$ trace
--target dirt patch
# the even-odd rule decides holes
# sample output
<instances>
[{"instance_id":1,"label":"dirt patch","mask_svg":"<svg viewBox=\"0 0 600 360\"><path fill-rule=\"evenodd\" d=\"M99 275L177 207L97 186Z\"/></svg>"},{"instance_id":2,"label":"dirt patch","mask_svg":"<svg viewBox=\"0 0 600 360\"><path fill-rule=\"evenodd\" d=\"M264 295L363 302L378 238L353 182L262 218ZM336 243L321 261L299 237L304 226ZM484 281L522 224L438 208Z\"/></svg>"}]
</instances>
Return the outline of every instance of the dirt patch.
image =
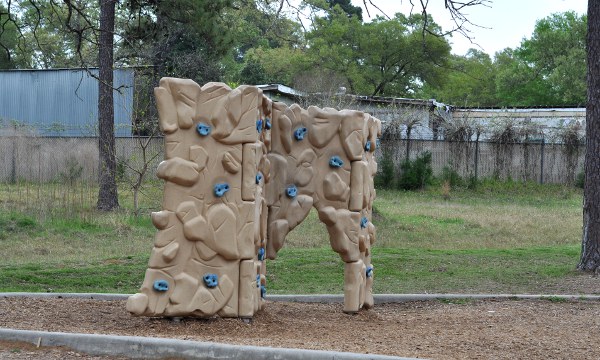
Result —
<instances>
[{"instance_id":1,"label":"dirt patch","mask_svg":"<svg viewBox=\"0 0 600 360\"><path fill-rule=\"evenodd\" d=\"M498 300L446 302L436 301L378 305L372 310L350 315L343 314L341 304L317 304L272 302L248 324L236 319L199 319L185 318L178 322L169 319L132 317L125 311L125 301L111 301L66 299L1 298L0 303L0 327L16 329L173 338L188 340L211 341L232 344L344 351L439 359L478 359L485 358L508 359L520 358L541 359L587 359L600 357L600 303L588 301L569 302L544 300L530 301ZM0 342L0 357L14 349Z\"/></svg>"}]
</instances>

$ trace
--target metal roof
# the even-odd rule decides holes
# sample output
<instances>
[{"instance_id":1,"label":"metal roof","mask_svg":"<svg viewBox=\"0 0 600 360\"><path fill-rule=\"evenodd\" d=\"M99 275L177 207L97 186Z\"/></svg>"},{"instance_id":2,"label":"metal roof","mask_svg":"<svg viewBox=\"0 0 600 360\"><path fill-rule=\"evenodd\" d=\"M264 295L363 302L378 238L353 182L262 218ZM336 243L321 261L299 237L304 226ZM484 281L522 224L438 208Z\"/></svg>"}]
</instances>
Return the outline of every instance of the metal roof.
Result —
<instances>
[{"instance_id":1,"label":"metal roof","mask_svg":"<svg viewBox=\"0 0 600 360\"><path fill-rule=\"evenodd\" d=\"M42 136L93 136L97 134L98 110L98 82L89 74L98 75L98 69L87 70L83 69L49 69L45 70L33 69L0 71L0 120L3 126L14 124L27 127L29 131ZM115 136L131 136L131 122L133 106L134 69L114 69L114 87L120 89L114 92Z\"/></svg>"}]
</instances>

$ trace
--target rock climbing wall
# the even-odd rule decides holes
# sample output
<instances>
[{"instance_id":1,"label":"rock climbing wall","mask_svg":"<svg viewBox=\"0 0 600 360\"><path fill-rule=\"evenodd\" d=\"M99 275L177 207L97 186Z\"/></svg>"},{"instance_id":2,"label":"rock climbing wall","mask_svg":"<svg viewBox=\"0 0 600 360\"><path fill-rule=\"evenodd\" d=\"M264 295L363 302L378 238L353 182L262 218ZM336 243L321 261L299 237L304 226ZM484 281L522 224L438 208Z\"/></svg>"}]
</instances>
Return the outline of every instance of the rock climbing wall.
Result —
<instances>
[{"instance_id":1,"label":"rock climbing wall","mask_svg":"<svg viewBox=\"0 0 600 360\"><path fill-rule=\"evenodd\" d=\"M375 228L371 221L374 196L373 178L377 170L374 153L381 130L380 121L365 113L348 110L339 111L329 108L322 109L310 106L306 111L297 105L289 107L276 102L272 108L272 124L270 150L268 157L271 167L271 177L266 196L269 208L267 254L268 259L274 259L278 250L283 246L286 235L306 218L312 206L316 208L320 219L327 227L332 248L339 253L345 263L344 280L344 312L356 312L362 307L369 308L373 306L372 286L373 272L371 261L371 246L375 240Z\"/></svg>"},{"instance_id":2,"label":"rock climbing wall","mask_svg":"<svg viewBox=\"0 0 600 360\"><path fill-rule=\"evenodd\" d=\"M136 315L159 316L196 316L205 317L217 314L224 317L250 317L263 306L264 284L267 207L263 195L263 189L268 170L265 145L263 141L265 120L270 114L271 103L257 87L241 86L234 90L221 83L209 83L202 87L190 80L163 78L155 92L159 114L160 128L164 134L165 160L160 163L157 172L158 177L165 180L163 210L152 214L153 225L158 229L141 291L128 299L127 310Z\"/></svg>"},{"instance_id":3,"label":"rock climbing wall","mask_svg":"<svg viewBox=\"0 0 600 360\"><path fill-rule=\"evenodd\" d=\"M316 207L320 219L327 227L332 247L344 260L344 312L353 312L373 306L371 246L375 240L375 228L371 221L374 197L373 178L377 170L374 153L381 130L381 122L368 114L357 111L310 107L306 110L298 106L271 102L257 87L241 86L233 90L221 83L209 83L201 87L191 80L163 78L155 92L159 113L159 123L165 137L165 159L158 167L157 174L165 183L162 211L152 214L153 225L158 229L145 278L139 293L128 298L127 309L134 315L159 316L196 316L251 317L263 307L266 289L265 258L274 259L289 232L305 219L312 207Z\"/></svg>"}]
</instances>

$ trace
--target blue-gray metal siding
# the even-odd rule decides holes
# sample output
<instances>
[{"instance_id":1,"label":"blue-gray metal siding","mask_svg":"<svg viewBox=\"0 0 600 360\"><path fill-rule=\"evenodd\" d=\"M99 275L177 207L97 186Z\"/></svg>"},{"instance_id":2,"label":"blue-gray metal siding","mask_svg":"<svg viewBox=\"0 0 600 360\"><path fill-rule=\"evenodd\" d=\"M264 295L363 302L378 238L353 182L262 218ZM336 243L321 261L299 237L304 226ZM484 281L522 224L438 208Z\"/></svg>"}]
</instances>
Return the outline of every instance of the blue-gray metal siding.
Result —
<instances>
[{"instance_id":1,"label":"blue-gray metal siding","mask_svg":"<svg viewBox=\"0 0 600 360\"><path fill-rule=\"evenodd\" d=\"M97 132L98 105L98 82L84 70L78 69L54 69L52 70L28 70L0 71L0 126L8 126L12 123L25 125L27 129L40 136L95 136ZM114 74L114 87L120 89L114 92L115 130L115 136L131 136L131 115L133 107L133 95L134 73L133 69L115 69ZM97 70L93 68L92 73L97 74Z\"/></svg>"}]
</instances>

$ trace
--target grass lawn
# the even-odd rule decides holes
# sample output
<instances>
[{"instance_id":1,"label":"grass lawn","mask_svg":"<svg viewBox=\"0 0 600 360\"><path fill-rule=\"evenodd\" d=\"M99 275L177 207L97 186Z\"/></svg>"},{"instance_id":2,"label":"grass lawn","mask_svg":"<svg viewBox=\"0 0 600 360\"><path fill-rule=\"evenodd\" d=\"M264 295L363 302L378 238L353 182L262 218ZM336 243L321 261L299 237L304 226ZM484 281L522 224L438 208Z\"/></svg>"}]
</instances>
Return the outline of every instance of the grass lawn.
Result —
<instances>
[{"instance_id":1,"label":"grass lawn","mask_svg":"<svg viewBox=\"0 0 600 360\"><path fill-rule=\"evenodd\" d=\"M373 250L375 274L375 293L474 292L532 293L543 292L550 284L582 276L574 270L579 257L581 230L581 191L570 187L524 183L490 183L482 183L476 190L453 189L448 200L443 197L439 188L433 187L423 192L379 191L375 206L374 222L377 227L377 241ZM124 190L121 204L126 208L118 212L105 214L83 209L76 215L49 216L47 212L16 212L9 209L19 208L14 196L8 206L5 194L0 191L0 270L0 291L109 292L134 293L142 282L153 240L154 229L147 214L157 203L154 199L141 218L135 218L127 208L131 197ZM313 210L307 220L289 234L286 245L277 259L267 263L269 293L342 293L343 263L329 247L326 231Z\"/></svg>"}]
</instances>

